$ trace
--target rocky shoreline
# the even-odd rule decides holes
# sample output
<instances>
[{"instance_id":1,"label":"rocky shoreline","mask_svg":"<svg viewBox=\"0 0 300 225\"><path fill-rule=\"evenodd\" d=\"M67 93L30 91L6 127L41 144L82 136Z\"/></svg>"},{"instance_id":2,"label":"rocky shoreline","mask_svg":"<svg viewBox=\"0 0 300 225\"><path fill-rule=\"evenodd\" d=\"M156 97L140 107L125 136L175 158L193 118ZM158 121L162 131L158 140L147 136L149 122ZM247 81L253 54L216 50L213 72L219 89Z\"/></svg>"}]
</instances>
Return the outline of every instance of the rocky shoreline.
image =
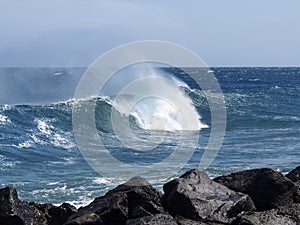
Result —
<instances>
[{"instance_id":1,"label":"rocky shoreline","mask_svg":"<svg viewBox=\"0 0 300 225\"><path fill-rule=\"evenodd\" d=\"M164 194L154 188L144 179L140 177L135 177L128 181L109 191L103 196L97 198L87 206L77 209L72 205L65 203L59 206L22 201L18 198L16 190L10 187L0 189L0 225L222 225L226 224L237 225L300 225L300 165L285 176L279 172L266 168L248 170L228 175L210 179L205 172L194 169L187 172L178 178L170 181L163 186Z\"/></svg>"}]
</instances>

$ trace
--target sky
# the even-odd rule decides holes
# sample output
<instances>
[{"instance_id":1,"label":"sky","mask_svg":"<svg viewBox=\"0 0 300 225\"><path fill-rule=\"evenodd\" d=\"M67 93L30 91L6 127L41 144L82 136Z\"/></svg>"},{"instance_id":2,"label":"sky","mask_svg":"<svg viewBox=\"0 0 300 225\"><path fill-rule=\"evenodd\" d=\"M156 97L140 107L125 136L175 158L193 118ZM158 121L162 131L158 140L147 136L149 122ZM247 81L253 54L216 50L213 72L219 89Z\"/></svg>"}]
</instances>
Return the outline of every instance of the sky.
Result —
<instances>
[{"instance_id":1,"label":"sky","mask_svg":"<svg viewBox=\"0 0 300 225\"><path fill-rule=\"evenodd\" d=\"M173 42L186 47L198 54L209 66L300 66L300 0L253 0L249 1L235 0L191 0L187 1L177 0L58 0L47 1L43 0L0 0L0 67L55 67L88 66L98 57L113 48L128 42L146 40L160 40Z\"/></svg>"}]
</instances>

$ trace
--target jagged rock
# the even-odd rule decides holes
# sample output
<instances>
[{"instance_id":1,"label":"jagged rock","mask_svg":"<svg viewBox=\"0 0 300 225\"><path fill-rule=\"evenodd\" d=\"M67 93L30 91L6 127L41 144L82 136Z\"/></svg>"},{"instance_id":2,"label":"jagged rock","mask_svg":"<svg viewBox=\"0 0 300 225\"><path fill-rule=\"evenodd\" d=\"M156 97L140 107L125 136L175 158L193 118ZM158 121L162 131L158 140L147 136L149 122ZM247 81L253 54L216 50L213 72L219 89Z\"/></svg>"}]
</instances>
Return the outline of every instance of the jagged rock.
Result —
<instances>
[{"instance_id":1,"label":"jagged rock","mask_svg":"<svg viewBox=\"0 0 300 225\"><path fill-rule=\"evenodd\" d=\"M298 167L294 169L285 176L294 182L300 182L300 166L298 166Z\"/></svg>"},{"instance_id":2,"label":"jagged rock","mask_svg":"<svg viewBox=\"0 0 300 225\"><path fill-rule=\"evenodd\" d=\"M195 169L183 174L180 178L172 180L164 185L165 194L163 195L142 178L136 177L108 192L104 196L97 198L89 205L81 208L77 211L75 207L65 203L59 206L48 204L30 203L18 199L16 190L9 187L0 189L0 225L122 225L223 225L227 224L236 225L300 225L300 193L299 166L285 177L280 173L270 169L258 169L245 171L217 178L213 181L203 172ZM259 210L266 210L259 212L254 212L254 202Z\"/></svg>"},{"instance_id":3,"label":"jagged rock","mask_svg":"<svg viewBox=\"0 0 300 225\"><path fill-rule=\"evenodd\" d=\"M125 224L128 216L128 210L127 206L128 204L127 197L125 193L120 193L113 195L105 196L97 198L89 205L79 209L78 212L70 216L68 222L65 224L70 225L86 225L90 224L117 225Z\"/></svg>"},{"instance_id":4,"label":"jagged rock","mask_svg":"<svg viewBox=\"0 0 300 225\"><path fill-rule=\"evenodd\" d=\"M107 195L112 195L116 193L125 192L127 196L128 204L128 217L131 219L158 214L162 214L166 213L161 203L162 193L152 187L150 183L149 183L144 179L140 177L134 177L125 183L112 190L107 193Z\"/></svg>"},{"instance_id":5,"label":"jagged rock","mask_svg":"<svg viewBox=\"0 0 300 225\"><path fill-rule=\"evenodd\" d=\"M235 221L233 221L232 225L299 225L300 223L300 205L298 204L292 204L294 205L282 206L277 209L274 209L266 211L258 212L244 212L239 215Z\"/></svg>"},{"instance_id":6,"label":"jagged rock","mask_svg":"<svg viewBox=\"0 0 300 225\"><path fill-rule=\"evenodd\" d=\"M15 189L11 187L8 187L0 189L0 225L37 225L46 224L47 221L43 213L41 213L38 209L33 206L29 205L27 202L19 200L17 193Z\"/></svg>"},{"instance_id":7,"label":"jagged rock","mask_svg":"<svg viewBox=\"0 0 300 225\"><path fill-rule=\"evenodd\" d=\"M41 212L44 214L47 221L47 225L61 225L67 222L68 217L69 217L77 211L77 209L73 206L67 203L64 203L59 206L55 206L51 204L42 204L31 202L29 204L35 207Z\"/></svg>"},{"instance_id":8,"label":"jagged rock","mask_svg":"<svg viewBox=\"0 0 300 225\"><path fill-rule=\"evenodd\" d=\"M143 217L150 217L157 214L166 214L166 213L161 204L161 194L155 189L145 180L139 177L135 177L127 182L110 191L104 196L97 198L89 205L78 210L79 211L71 216L66 224L71 225L99 224L106 225L120 225L125 224L127 220L131 220Z\"/></svg>"},{"instance_id":9,"label":"jagged rock","mask_svg":"<svg viewBox=\"0 0 300 225\"><path fill-rule=\"evenodd\" d=\"M300 223L300 204L291 204L293 205L284 206L280 206L278 209L278 214L280 215L284 215L289 216L289 217L294 219L297 223L297 225L299 225Z\"/></svg>"},{"instance_id":10,"label":"jagged rock","mask_svg":"<svg viewBox=\"0 0 300 225\"><path fill-rule=\"evenodd\" d=\"M286 177L293 181L296 186L296 191L294 195L294 202L296 203L300 203L300 166L298 166L298 167L294 169L286 175Z\"/></svg>"},{"instance_id":11,"label":"jagged rock","mask_svg":"<svg viewBox=\"0 0 300 225\"><path fill-rule=\"evenodd\" d=\"M294 194L294 202L296 203L300 203L300 181L294 183L296 187L296 190Z\"/></svg>"},{"instance_id":12,"label":"jagged rock","mask_svg":"<svg viewBox=\"0 0 300 225\"><path fill-rule=\"evenodd\" d=\"M176 221L175 221L173 217L167 214L157 214L155 215L143 217L136 219L128 220L126 223L126 225L178 225Z\"/></svg>"},{"instance_id":13,"label":"jagged rock","mask_svg":"<svg viewBox=\"0 0 300 225\"><path fill-rule=\"evenodd\" d=\"M65 223L70 215L76 212L76 208L69 204L65 203L57 207L53 205L49 204L28 203L28 202L20 200L15 189L10 187L5 187L7 188L0 189L0 225L28 225L61 225Z\"/></svg>"},{"instance_id":14,"label":"jagged rock","mask_svg":"<svg viewBox=\"0 0 300 225\"><path fill-rule=\"evenodd\" d=\"M175 220L176 219L178 225L209 225L209 224L202 222L197 221L199 222L197 222L190 219L187 219L181 216L175 216Z\"/></svg>"},{"instance_id":15,"label":"jagged rock","mask_svg":"<svg viewBox=\"0 0 300 225\"><path fill-rule=\"evenodd\" d=\"M179 215L192 220L199 221L221 223L227 223L231 221L233 217L239 214L240 212L252 210L255 208L253 203L249 196L233 191L222 185L211 180L206 173L195 169L194 169L182 175L180 178L172 180L163 186L165 194L163 198L163 202L166 209L174 216Z\"/></svg>"},{"instance_id":16,"label":"jagged rock","mask_svg":"<svg viewBox=\"0 0 300 225\"><path fill-rule=\"evenodd\" d=\"M296 190L295 184L280 173L271 169L265 168L260 169L256 169L248 170L231 174L226 176L222 176L214 179L218 183L222 184L235 191L241 192L249 195L253 201L255 205L258 210L266 210L274 208L283 205L287 205L292 203L294 194Z\"/></svg>"}]
</instances>

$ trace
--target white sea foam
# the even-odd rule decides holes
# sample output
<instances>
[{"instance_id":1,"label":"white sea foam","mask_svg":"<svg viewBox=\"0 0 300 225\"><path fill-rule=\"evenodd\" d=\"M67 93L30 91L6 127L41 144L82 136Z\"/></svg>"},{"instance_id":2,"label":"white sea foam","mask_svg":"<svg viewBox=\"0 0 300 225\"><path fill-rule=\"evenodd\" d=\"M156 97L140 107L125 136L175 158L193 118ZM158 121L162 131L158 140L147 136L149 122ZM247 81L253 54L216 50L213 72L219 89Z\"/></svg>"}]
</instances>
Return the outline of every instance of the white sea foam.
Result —
<instances>
[{"instance_id":1,"label":"white sea foam","mask_svg":"<svg viewBox=\"0 0 300 225\"><path fill-rule=\"evenodd\" d=\"M46 123L50 121L39 119L36 120L37 124L37 127L41 133L47 135L51 135L53 131L53 129L54 127Z\"/></svg>"},{"instance_id":2,"label":"white sea foam","mask_svg":"<svg viewBox=\"0 0 300 225\"><path fill-rule=\"evenodd\" d=\"M78 200L70 201L66 201L66 203L68 203L74 206L78 209L78 208L86 206L90 204L94 199L92 198L82 197L80 196ZM58 207L61 204L57 204Z\"/></svg>"},{"instance_id":3,"label":"white sea foam","mask_svg":"<svg viewBox=\"0 0 300 225\"><path fill-rule=\"evenodd\" d=\"M64 137L60 134L57 133L53 135L53 139L52 141L53 145L57 147L61 147L65 149L70 149L76 146L75 145L72 141L71 141L68 139Z\"/></svg>"},{"instance_id":4,"label":"white sea foam","mask_svg":"<svg viewBox=\"0 0 300 225\"><path fill-rule=\"evenodd\" d=\"M9 106L11 105L6 104L2 105L2 111L6 111L11 109L13 107Z\"/></svg>"},{"instance_id":5,"label":"white sea foam","mask_svg":"<svg viewBox=\"0 0 300 225\"><path fill-rule=\"evenodd\" d=\"M25 148L30 148L32 145L33 144L32 141L25 141L21 143L20 143L17 145L12 145L12 146L20 149Z\"/></svg>"},{"instance_id":6,"label":"white sea foam","mask_svg":"<svg viewBox=\"0 0 300 225\"><path fill-rule=\"evenodd\" d=\"M274 120L285 121L300 121L300 117L294 116L274 116Z\"/></svg>"},{"instance_id":7,"label":"white sea foam","mask_svg":"<svg viewBox=\"0 0 300 225\"><path fill-rule=\"evenodd\" d=\"M0 114L0 124L4 124L11 123L11 121L7 116Z\"/></svg>"},{"instance_id":8,"label":"white sea foam","mask_svg":"<svg viewBox=\"0 0 300 225\"><path fill-rule=\"evenodd\" d=\"M98 177L100 178L95 178L93 181L93 183L100 184L108 185L112 185L113 183L111 179L110 178L102 177Z\"/></svg>"},{"instance_id":9,"label":"white sea foam","mask_svg":"<svg viewBox=\"0 0 300 225\"><path fill-rule=\"evenodd\" d=\"M49 182L47 185L51 186L59 184L59 182Z\"/></svg>"},{"instance_id":10,"label":"white sea foam","mask_svg":"<svg viewBox=\"0 0 300 225\"><path fill-rule=\"evenodd\" d=\"M66 149L70 149L75 147L75 145L71 139L71 133L69 132L64 132L56 128L52 125L51 124L52 120L44 118L40 119L36 119L35 122L37 123L37 127L41 134L45 136L49 139L50 143L54 145L56 147L60 147ZM35 143L44 144L48 143L44 141L37 137L37 135L31 135L31 137Z\"/></svg>"},{"instance_id":11,"label":"white sea foam","mask_svg":"<svg viewBox=\"0 0 300 225\"><path fill-rule=\"evenodd\" d=\"M12 161L7 161L7 157L6 157L2 155L0 155L0 171L8 171L12 168L14 167L17 162L18 161L10 162Z\"/></svg>"},{"instance_id":12,"label":"white sea foam","mask_svg":"<svg viewBox=\"0 0 300 225\"><path fill-rule=\"evenodd\" d=\"M190 98L173 82L167 79L155 76L142 79L138 81L123 92L124 97L121 95L115 100L113 106L120 112L126 115L130 114L135 117L141 128L149 130L176 131L181 130L200 130L208 127L200 121L201 117L197 112ZM131 99L127 97L131 95Z\"/></svg>"},{"instance_id":13,"label":"white sea foam","mask_svg":"<svg viewBox=\"0 0 300 225\"><path fill-rule=\"evenodd\" d=\"M182 128L181 123L181 119L177 113L174 107L169 103L160 99L156 99L152 100L154 101L153 105L152 105L148 103L140 105L140 104L135 105L132 115L136 117L139 124L140 124L141 128L148 130L161 130L172 131L181 130ZM150 111L150 116L149 114Z\"/></svg>"}]
</instances>

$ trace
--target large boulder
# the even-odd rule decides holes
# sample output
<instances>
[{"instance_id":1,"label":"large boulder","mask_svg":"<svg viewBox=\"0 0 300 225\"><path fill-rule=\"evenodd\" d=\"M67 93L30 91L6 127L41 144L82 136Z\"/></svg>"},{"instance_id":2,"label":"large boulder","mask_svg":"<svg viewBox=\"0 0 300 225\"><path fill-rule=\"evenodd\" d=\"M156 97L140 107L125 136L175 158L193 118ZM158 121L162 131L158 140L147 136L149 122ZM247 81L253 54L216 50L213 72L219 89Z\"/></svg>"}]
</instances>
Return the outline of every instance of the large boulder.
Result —
<instances>
[{"instance_id":1,"label":"large boulder","mask_svg":"<svg viewBox=\"0 0 300 225\"><path fill-rule=\"evenodd\" d=\"M178 225L175 219L171 216L167 214L155 214L155 215L143 217L135 219L128 220L126 223L126 225Z\"/></svg>"},{"instance_id":2,"label":"large boulder","mask_svg":"<svg viewBox=\"0 0 300 225\"><path fill-rule=\"evenodd\" d=\"M239 215L238 216L235 221L233 221L232 225L299 225L300 223L300 205L298 204L293 204L291 205L285 206L281 206L276 209L268 210L269 211L255 212L244 212Z\"/></svg>"},{"instance_id":3,"label":"large boulder","mask_svg":"<svg viewBox=\"0 0 300 225\"><path fill-rule=\"evenodd\" d=\"M290 180L284 176L279 172L266 168L260 169L253 169L235 173L225 176L218 177L213 180L221 184L222 184L235 191L244 193L249 195L253 201L255 205L258 210L266 210L278 207L278 206L291 204L293 201L293 197L296 190L295 184Z\"/></svg>"},{"instance_id":4,"label":"large boulder","mask_svg":"<svg viewBox=\"0 0 300 225\"><path fill-rule=\"evenodd\" d=\"M300 204L291 204L293 205L284 206L280 206L278 209L278 213L279 215L283 215L287 216L291 218L297 222L297 225L299 225L300 223Z\"/></svg>"},{"instance_id":5,"label":"large boulder","mask_svg":"<svg viewBox=\"0 0 300 225\"><path fill-rule=\"evenodd\" d=\"M285 176L294 182L300 182L300 166L298 166L298 167L294 169Z\"/></svg>"},{"instance_id":6,"label":"large boulder","mask_svg":"<svg viewBox=\"0 0 300 225\"><path fill-rule=\"evenodd\" d=\"M297 181L296 183L295 181L296 191L294 195L294 202L296 203L300 203L300 181Z\"/></svg>"},{"instance_id":7,"label":"large boulder","mask_svg":"<svg viewBox=\"0 0 300 225\"><path fill-rule=\"evenodd\" d=\"M7 225L55 225L61 225L65 223L70 215L76 212L76 208L69 204L65 203L58 207L50 204L29 203L25 201L20 200L15 189L11 187L7 187L0 190L0 224Z\"/></svg>"},{"instance_id":8,"label":"large boulder","mask_svg":"<svg viewBox=\"0 0 300 225\"><path fill-rule=\"evenodd\" d=\"M126 224L126 220L132 220L131 224L138 223L136 219L145 217L143 221L151 221L155 220L155 215L160 214L164 215L167 214L161 204L161 193L155 189L145 180L139 177L134 177L134 178L110 191L103 196L95 199L91 204L78 210L78 212L72 215L66 225L85 225L90 224L113 225L119 225Z\"/></svg>"},{"instance_id":9,"label":"large boulder","mask_svg":"<svg viewBox=\"0 0 300 225\"><path fill-rule=\"evenodd\" d=\"M84 207L79 209L78 212L70 216L68 220L67 225L89 225L93 224L110 225L120 225L125 224L128 217L128 204L127 197L125 193L120 193L118 194L96 198L92 203Z\"/></svg>"},{"instance_id":10,"label":"large boulder","mask_svg":"<svg viewBox=\"0 0 300 225\"><path fill-rule=\"evenodd\" d=\"M59 206L55 206L51 204L43 204L31 202L29 204L33 206L43 213L47 221L47 225L61 225L65 223L69 217L77 211L77 209L73 206L67 203L64 203Z\"/></svg>"},{"instance_id":11,"label":"large boulder","mask_svg":"<svg viewBox=\"0 0 300 225\"><path fill-rule=\"evenodd\" d=\"M177 222L178 225L218 225L216 224L210 224L203 222L197 221L197 222L190 219L185 218L181 216L175 216L175 218Z\"/></svg>"},{"instance_id":12,"label":"large boulder","mask_svg":"<svg viewBox=\"0 0 300 225\"><path fill-rule=\"evenodd\" d=\"M297 189L294 195L294 202L296 203L300 203L300 166L298 166L298 167L294 169L286 175L286 177L293 181L296 186L296 190Z\"/></svg>"},{"instance_id":13,"label":"large boulder","mask_svg":"<svg viewBox=\"0 0 300 225\"><path fill-rule=\"evenodd\" d=\"M234 225L297 225L296 221L293 220L293 219L283 215L278 215L276 210L273 209L273 210L257 212L249 212L243 213L237 217L237 219L231 224Z\"/></svg>"},{"instance_id":14,"label":"large boulder","mask_svg":"<svg viewBox=\"0 0 300 225\"><path fill-rule=\"evenodd\" d=\"M43 213L41 213L38 209L33 206L29 205L27 202L19 200L18 197L17 193L15 189L11 187L8 187L0 189L0 224L11 225L35 225L46 224L46 219Z\"/></svg>"},{"instance_id":15,"label":"large boulder","mask_svg":"<svg viewBox=\"0 0 300 225\"><path fill-rule=\"evenodd\" d=\"M205 172L194 169L187 172L177 179L175 179L165 184L163 188L165 193L163 197L163 202L166 209L174 216L179 215L195 221L203 221L207 223L211 222L220 223L229 223L232 219L234 217L243 211L253 210L255 208L253 203L249 196L244 194L235 192L220 184L215 182L209 178Z\"/></svg>"}]
</instances>

